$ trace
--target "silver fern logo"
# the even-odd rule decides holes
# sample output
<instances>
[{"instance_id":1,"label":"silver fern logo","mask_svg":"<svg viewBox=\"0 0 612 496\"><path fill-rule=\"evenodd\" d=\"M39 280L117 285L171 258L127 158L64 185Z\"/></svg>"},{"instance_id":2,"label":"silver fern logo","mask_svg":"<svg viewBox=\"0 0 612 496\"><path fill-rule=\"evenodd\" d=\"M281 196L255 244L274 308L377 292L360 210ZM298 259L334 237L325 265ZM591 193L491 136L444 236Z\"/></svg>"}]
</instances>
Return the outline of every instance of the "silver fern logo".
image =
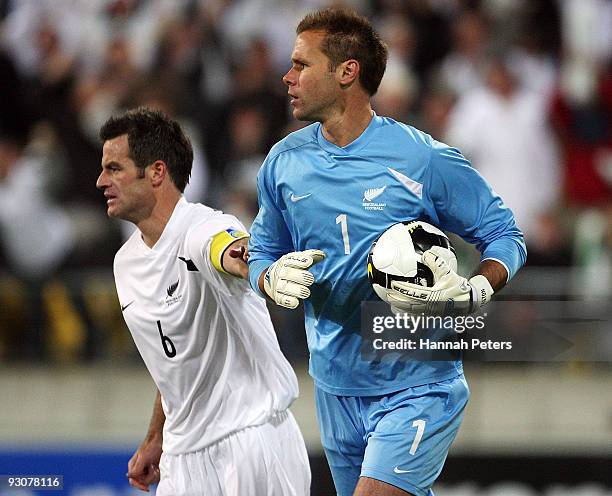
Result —
<instances>
[{"instance_id":1,"label":"silver fern logo","mask_svg":"<svg viewBox=\"0 0 612 496\"><path fill-rule=\"evenodd\" d=\"M183 294L177 291L179 284L180 279L171 284L166 290L167 295L165 301L166 305L169 306L181 301Z\"/></svg>"},{"instance_id":2,"label":"silver fern logo","mask_svg":"<svg viewBox=\"0 0 612 496\"><path fill-rule=\"evenodd\" d=\"M167 289L167 295L170 297L172 297L178 286L179 282L179 280L178 279L175 283L170 285Z\"/></svg>"},{"instance_id":3,"label":"silver fern logo","mask_svg":"<svg viewBox=\"0 0 612 496\"><path fill-rule=\"evenodd\" d=\"M382 186L384 187L367 189L364 193L364 197L363 201L371 202L385 191L386 187L387 186Z\"/></svg>"},{"instance_id":4,"label":"silver fern logo","mask_svg":"<svg viewBox=\"0 0 612 496\"><path fill-rule=\"evenodd\" d=\"M378 188L371 188L364 191L362 203L363 207L367 210L382 210L386 207L386 203L375 203L374 200L380 196L385 190L387 186L383 186Z\"/></svg>"}]
</instances>

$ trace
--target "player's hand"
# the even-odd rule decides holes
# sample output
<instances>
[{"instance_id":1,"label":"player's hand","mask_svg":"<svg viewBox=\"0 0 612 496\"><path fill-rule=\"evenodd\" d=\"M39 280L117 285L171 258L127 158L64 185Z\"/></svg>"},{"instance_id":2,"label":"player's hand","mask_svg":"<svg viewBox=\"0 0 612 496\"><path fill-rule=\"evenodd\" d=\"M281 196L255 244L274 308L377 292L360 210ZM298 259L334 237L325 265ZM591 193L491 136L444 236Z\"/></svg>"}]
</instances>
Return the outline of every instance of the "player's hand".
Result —
<instances>
[{"instance_id":1,"label":"player's hand","mask_svg":"<svg viewBox=\"0 0 612 496\"><path fill-rule=\"evenodd\" d=\"M248 238L243 238L236 241L230 245L223 255L223 269L230 274L243 279L248 280Z\"/></svg>"},{"instance_id":2,"label":"player's hand","mask_svg":"<svg viewBox=\"0 0 612 496\"><path fill-rule=\"evenodd\" d=\"M243 262L248 263L249 254L248 253L248 246L242 245L234 248L230 248L229 252L229 256L232 258L237 259L241 259Z\"/></svg>"},{"instance_id":3,"label":"player's hand","mask_svg":"<svg viewBox=\"0 0 612 496\"><path fill-rule=\"evenodd\" d=\"M422 254L422 262L432 270L434 280L434 284L431 288L405 282L392 282L391 289L388 293L388 299L394 312L402 312L432 315L464 315L474 312L490 301L493 290L488 280L483 275L477 275L468 280L454 272L443 258L437 255L432 250L428 250Z\"/></svg>"},{"instance_id":4,"label":"player's hand","mask_svg":"<svg viewBox=\"0 0 612 496\"><path fill-rule=\"evenodd\" d=\"M271 298L279 305L288 308L293 309L297 307L299 303L299 299L304 299L310 296L309 286L313 284L314 280L314 276L308 269L325 258L324 252L320 250L312 249L304 251L290 253L283 256L269 267L265 274L263 283L265 292Z\"/></svg>"},{"instance_id":5,"label":"player's hand","mask_svg":"<svg viewBox=\"0 0 612 496\"><path fill-rule=\"evenodd\" d=\"M129 461L127 476L130 485L143 491L149 491L149 485L159 482L160 478L159 464L162 452L161 443L157 442L149 442L145 441L137 450Z\"/></svg>"}]
</instances>

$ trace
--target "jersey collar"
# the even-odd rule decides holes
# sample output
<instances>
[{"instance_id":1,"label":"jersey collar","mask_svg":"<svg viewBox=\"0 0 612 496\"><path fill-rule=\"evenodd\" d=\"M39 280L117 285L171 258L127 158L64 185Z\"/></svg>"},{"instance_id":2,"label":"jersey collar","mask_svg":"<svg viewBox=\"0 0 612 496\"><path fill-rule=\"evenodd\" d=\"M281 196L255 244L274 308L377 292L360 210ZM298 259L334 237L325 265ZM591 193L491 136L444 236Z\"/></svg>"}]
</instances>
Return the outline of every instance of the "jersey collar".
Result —
<instances>
[{"instance_id":1,"label":"jersey collar","mask_svg":"<svg viewBox=\"0 0 612 496\"><path fill-rule=\"evenodd\" d=\"M322 130L322 125L318 122L317 129L317 139L320 146L326 151L331 154L338 155L350 155L355 153L367 144L375 133L378 128L382 126L384 120L373 111L371 121L361 135L344 147L340 147L328 141L324 136Z\"/></svg>"},{"instance_id":2,"label":"jersey collar","mask_svg":"<svg viewBox=\"0 0 612 496\"><path fill-rule=\"evenodd\" d=\"M139 230L137 233L139 243L144 252L149 253L164 251L166 247L175 243L176 241L175 231L180 228L180 218L182 217L182 213L188 205L188 203L184 196L181 196L174 208L174 209L165 227L164 228L160 237L151 249L146 245L142 239L142 235Z\"/></svg>"}]
</instances>

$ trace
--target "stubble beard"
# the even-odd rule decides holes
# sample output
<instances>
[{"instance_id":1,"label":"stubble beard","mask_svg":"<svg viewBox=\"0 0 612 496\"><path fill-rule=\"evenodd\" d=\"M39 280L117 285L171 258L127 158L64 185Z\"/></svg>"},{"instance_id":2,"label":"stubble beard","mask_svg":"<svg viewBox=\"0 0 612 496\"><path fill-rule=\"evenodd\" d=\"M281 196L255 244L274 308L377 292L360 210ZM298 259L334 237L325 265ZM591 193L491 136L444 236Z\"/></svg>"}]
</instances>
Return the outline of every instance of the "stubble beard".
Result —
<instances>
[{"instance_id":1,"label":"stubble beard","mask_svg":"<svg viewBox=\"0 0 612 496\"><path fill-rule=\"evenodd\" d=\"M325 101L323 102L319 102L316 106L309 108L295 109L293 113L294 117L299 121L314 122L324 122L325 118L326 110L328 110L330 106L329 102Z\"/></svg>"}]
</instances>

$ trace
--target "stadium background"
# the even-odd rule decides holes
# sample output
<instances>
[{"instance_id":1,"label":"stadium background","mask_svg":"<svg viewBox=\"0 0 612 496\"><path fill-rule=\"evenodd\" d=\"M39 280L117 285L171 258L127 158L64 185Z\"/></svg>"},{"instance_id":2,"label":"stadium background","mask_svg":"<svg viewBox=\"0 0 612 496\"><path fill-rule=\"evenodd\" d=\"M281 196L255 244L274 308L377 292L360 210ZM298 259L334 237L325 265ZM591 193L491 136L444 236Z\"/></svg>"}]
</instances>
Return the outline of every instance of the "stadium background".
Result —
<instances>
[{"instance_id":1,"label":"stadium background","mask_svg":"<svg viewBox=\"0 0 612 496\"><path fill-rule=\"evenodd\" d=\"M163 109L185 124L197 150L194 176L187 197L233 213L248 224L256 212L255 174L271 144L300 125L290 117L281 76L287 68L297 22L307 10L334 4L350 6L371 17L390 47L389 67L374 103L377 111L414 125L461 148L513 208L527 236L529 263L498 299L508 304L506 324L522 339L522 350L538 350L503 362L470 361L465 365L473 394L463 426L435 492L440 496L611 495L612 491L612 328L610 317L612 287L612 210L610 190L612 179L612 2L606 0L197 0L0 0L0 474L64 474L67 495L98 496L132 494L124 478L126 463L146 431L154 395L154 388L123 324L112 280L111 259L130 227L107 219L102 195L95 189L101 151L96 136L100 124L114 111L142 104ZM281 346L300 375L301 396L294 408L308 444L313 470L313 496L334 493L318 439L301 315L272 308ZM554 309L553 331L572 329L572 353L558 355L537 339L539 328L520 319ZM457 241L464 273L477 262L474 251Z\"/></svg>"}]
</instances>

